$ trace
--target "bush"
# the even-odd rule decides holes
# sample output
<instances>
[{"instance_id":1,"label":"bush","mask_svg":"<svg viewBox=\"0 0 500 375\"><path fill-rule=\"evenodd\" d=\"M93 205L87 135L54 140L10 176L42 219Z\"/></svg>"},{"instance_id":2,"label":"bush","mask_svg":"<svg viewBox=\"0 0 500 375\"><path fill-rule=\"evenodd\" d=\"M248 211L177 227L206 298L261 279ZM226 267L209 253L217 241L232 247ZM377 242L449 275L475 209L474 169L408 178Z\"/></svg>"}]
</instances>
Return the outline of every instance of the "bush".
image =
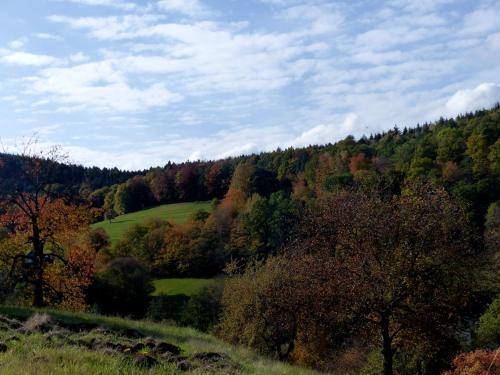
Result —
<instances>
[{"instance_id":1,"label":"bush","mask_svg":"<svg viewBox=\"0 0 500 375\"><path fill-rule=\"evenodd\" d=\"M294 302L295 290L292 276L285 258L269 258L266 263L255 266L249 266L243 275L238 275L226 280L222 299L223 309L220 323L217 328L218 335L223 339L233 343L248 345L265 354L271 354L285 361L294 349L297 333L297 319L298 315L297 306Z\"/></svg>"},{"instance_id":2,"label":"bush","mask_svg":"<svg viewBox=\"0 0 500 375\"><path fill-rule=\"evenodd\" d=\"M215 283L205 287L190 298L183 312L181 322L185 325L191 326L201 331L208 332L218 323L222 308L221 302L223 290L223 286Z\"/></svg>"},{"instance_id":3,"label":"bush","mask_svg":"<svg viewBox=\"0 0 500 375\"><path fill-rule=\"evenodd\" d=\"M500 369L500 355L496 355L495 350L475 350L477 351L466 353L461 353L453 359L453 370L445 372L441 375L476 375L497 374Z\"/></svg>"},{"instance_id":4,"label":"bush","mask_svg":"<svg viewBox=\"0 0 500 375\"><path fill-rule=\"evenodd\" d=\"M97 306L98 310L103 314L130 315L135 318L139 318L144 316L150 299L149 295L154 289L152 285L150 274L143 264L133 258L117 258L107 264L103 272L98 274L90 290L89 303Z\"/></svg>"},{"instance_id":5,"label":"bush","mask_svg":"<svg viewBox=\"0 0 500 375\"><path fill-rule=\"evenodd\" d=\"M179 323L182 319L182 315L185 308L190 298L185 295L175 295L171 296L167 295L162 295L158 296L152 297L148 310L147 315L148 318L154 321L159 321L172 320Z\"/></svg>"},{"instance_id":6,"label":"bush","mask_svg":"<svg viewBox=\"0 0 500 375\"><path fill-rule=\"evenodd\" d=\"M498 347L500 343L500 298L497 297L491 304L486 311L481 317L476 331L477 337L477 341L480 346L489 348L494 349Z\"/></svg>"}]
</instances>

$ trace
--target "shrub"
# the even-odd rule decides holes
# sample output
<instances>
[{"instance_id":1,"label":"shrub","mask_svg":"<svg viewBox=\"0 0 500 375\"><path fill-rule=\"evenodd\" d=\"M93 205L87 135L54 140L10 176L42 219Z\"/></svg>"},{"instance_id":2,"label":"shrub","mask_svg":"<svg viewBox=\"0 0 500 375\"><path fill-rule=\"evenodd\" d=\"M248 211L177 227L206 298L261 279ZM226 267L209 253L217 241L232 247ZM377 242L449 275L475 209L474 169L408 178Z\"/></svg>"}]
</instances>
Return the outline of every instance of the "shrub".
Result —
<instances>
[{"instance_id":1,"label":"shrub","mask_svg":"<svg viewBox=\"0 0 500 375\"><path fill-rule=\"evenodd\" d=\"M291 274L285 259L276 257L268 260L265 264L249 267L243 275L236 276L226 281L222 300L223 310L221 321L217 328L217 332L220 337L231 342L248 345L264 353L274 355L281 360L286 360L294 348L297 334L297 307L294 303L294 287Z\"/></svg>"},{"instance_id":2,"label":"shrub","mask_svg":"<svg viewBox=\"0 0 500 375\"><path fill-rule=\"evenodd\" d=\"M500 369L500 354L499 354L492 350L475 350L477 351L466 353L461 353L453 359L453 370L444 372L441 375L478 375L497 374Z\"/></svg>"},{"instance_id":3,"label":"shrub","mask_svg":"<svg viewBox=\"0 0 500 375\"><path fill-rule=\"evenodd\" d=\"M180 322L181 320L182 314L190 298L185 295L162 295L158 296L152 297L148 310L147 315L148 318L155 321L159 321L172 320L176 322Z\"/></svg>"},{"instance_id":4,"label":"shrub","mask_svg":"<svg viewBox=\"0 0 500 375\"><path fill-rule=\"evenodd\" d=\"M190 298L182 315L182 324L190 326L202 331L207 332L213 328L218 323L222 308L221 302L223 290L223 286L215 282L213 285L206 286Z\"/></svg>"},{"instance_id":5,"label":"shrub","mask_svg":"<svg viewBox=\"0 0 500 375\"><path fill-rule=\"evenodd\" d=\"M493 349L499 346L500 342L500 298L497 297L491 304L486 311L481 317L476 332L477 336L477 340L480 346L489 348Z\"/></svg>"},{"instance_id":6,"label":"shrub","mask_svg":"<svg viewBox=\"0 0 500 375\"><path fill-rule=\"evenodd\" d=\"M133 258L116 258L109 263L101 273L97 275L90 292L89 302L96 305L100 312L105 314L130 315L136 318L141 317L145 314L149 300L149 295L154 289L151 282L151 278L149 273L142 263Z\"/></svg>"}]
</instances>

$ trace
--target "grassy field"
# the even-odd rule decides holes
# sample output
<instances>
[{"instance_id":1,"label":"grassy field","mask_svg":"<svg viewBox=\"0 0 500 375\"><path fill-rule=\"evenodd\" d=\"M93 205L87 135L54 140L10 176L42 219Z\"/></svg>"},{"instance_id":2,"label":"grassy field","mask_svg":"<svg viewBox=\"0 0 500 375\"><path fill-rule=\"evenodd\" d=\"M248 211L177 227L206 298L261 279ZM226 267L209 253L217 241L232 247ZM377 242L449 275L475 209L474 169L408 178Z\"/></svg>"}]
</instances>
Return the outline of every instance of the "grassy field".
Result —
<instances>
[{"instance_id":1,"label":"grassy field","mask_svg":"<svg viewBox=\"0 0 500 375\"><path fill-rule=\"evenodd\" d=\"M183 279L172 278L168 279L161 279L153 281L155 289L153 296L157 296L161 294L172 295L183 295L190 296L197 293L199 291L204 287L213 283L219 283L223 281L220 279L199 279L187 278Z\"/></svg>"},{"instance_id":2,"label":"grassy field","mask_svg":"<svg viewBox=\"0 0 500 375\"><path fill-rule=\"evenodd\" d=\"M0 341L6 344L0 355L0 373L4 375L50 375L69 374L73 375L144 374L228 374L313 375L319 373L294 367L262 357L245 348L232 346L222 342L211 336L189 328L183 328L141 321L135 321L89 314L64 312L49 310L35 310L27 308L0 307L0 315L25 320L36 312L45 312L57 320L57 324L97 324L105 328L106 332L93 330L69 334L54 325L51 331L35 331L25 335L22 330L8 328L3 317L0 327ZM178 346L182 350L181 355L177 361L181 361L185 358L196 365L190 370L179 372L179 362L160 359L150 367L141 367L126 350L122 352L96 349L92 347L83 346L73 340L81 340L94 343L103 339L108 340L124 330L133 330L151 338L135 340L164 342ZM225 356L225 362L233 364L230 372L222 368L209 370L196 363L196 353L215 352Z\"/></svg>"},{"instance_id":3,"label":"grassy field","mask_svg":"<svg viewBox=\"0 0 500 375\"><path fill-rule=\"evenodd\" d=\"M119 216L110 223L109 221L104 221L93 224L92 227L97 228L99 227L105 229L109 236L111 241L113 244L120 240L128 228L133 225L144 222L147 218L160 218L178 223L182 223L186 222L192 213L201 209L210 210L210 202L191 202L189 203L183 203L164 205L140 211Z\"/></svg>"}]
</instances>

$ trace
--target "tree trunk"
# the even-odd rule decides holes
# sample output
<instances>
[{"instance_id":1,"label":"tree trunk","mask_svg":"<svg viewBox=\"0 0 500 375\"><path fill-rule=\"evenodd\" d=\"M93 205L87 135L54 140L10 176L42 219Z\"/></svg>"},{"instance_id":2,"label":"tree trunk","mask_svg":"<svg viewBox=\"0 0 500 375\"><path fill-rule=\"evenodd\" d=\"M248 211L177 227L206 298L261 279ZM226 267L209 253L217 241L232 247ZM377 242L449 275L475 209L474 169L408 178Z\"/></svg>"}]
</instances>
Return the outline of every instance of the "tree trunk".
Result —
<instances>
[{"instance_id":1,"label":"tree trunk","mask_svg":"<svg viewBox=\"0 0 500 375\"><path fill-rule=\"evenodd\" d=\"M33 220L32 224L33 226L33 238L32 240L34 253L35 255L34 285L33 306L36 307L43 307L44 303L43 290L43 269L44 263L43 244L40 238L40 231L36 220Z\"/></svg>"},{"instance_id":2,"label":"tree trunk","mask_svg":"<svg viewBox=\"0 0 500 375\"><path fill-rule=\"evenodd\" d=\"M35 282L34 286L33 307L43 307L44 303L43 298L43 283L40 282L40 278L37 274L37 279Z\"/></svg>"},{"instance_id":3,"label":"tree trunk","mask_svg":"<svg viewBox=\"0 0 500 375\"><path fill-rule=\"evenodd\" d=\"M386 316L381 318L380 325L382 333L383 345L382 353L383 357L383 363L384 375L393 375L393 359L394 351L392 347L392 339L390 335L389 328L389 320Z\"/></svg>"}]
</instances>

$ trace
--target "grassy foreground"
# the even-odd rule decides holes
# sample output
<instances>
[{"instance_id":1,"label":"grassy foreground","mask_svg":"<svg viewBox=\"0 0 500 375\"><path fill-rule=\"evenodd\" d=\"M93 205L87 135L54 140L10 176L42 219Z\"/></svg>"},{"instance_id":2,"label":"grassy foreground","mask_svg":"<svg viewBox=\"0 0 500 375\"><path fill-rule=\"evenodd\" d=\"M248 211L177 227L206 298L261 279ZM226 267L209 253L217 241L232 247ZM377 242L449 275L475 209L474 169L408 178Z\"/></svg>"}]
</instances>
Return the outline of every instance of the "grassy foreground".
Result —
<instances>
[{"instance_id":1,"label":"grassy foreground","mask_svg":"<svg viewBox=\"0 0 500 375\"><path fill-rule=\"evenodd\" d=\"M173 295L182 295L191 296L195 294L206 286L210 285L214 283L222 282L222 279L207 279L187 278L183 279L175 278L170 278L166 279L158 279L153 282L155 289L153 296L157 296L162 294Z\"/></svg>"},{"instance_id":2,"label":"grassy foreground","mask_svg":"<svg viewBox=\"0 0 500 375\"><path fill-rule=\"evenodd\" d=\"M259 356L246 348L236 347L223 343L211 336L189 328L183 328L142 321L135 321L90 314L65 312L50 310L36 310L28 308L0 307L0 315L25 320L36 312L45 312L59 321L67 324L84 323L98 324L111 330L120 330L133 329L156 340L161 340L181 347L183 356L194 358L198 352L216 352L228 356L238 366L230 372L219 370L214 372L199 368L182 371L174 363L162 362L147 368L139 366L123 354L111 353L74 345L62 344L47 340L48 333L21 334L20 330L0 329L0 341L7 343L6 351L0 354L0 373L7 375L19 375L30 374L37 375L54 374L91 375L124 374L202 374L211 373L230 374L308 375L319 374L316 372L294 367Z\"/></svg>"},{"instance_id":3,"label":"grassy foreground","mask_svg":"<svg viewBox=\"0 0 500 375\"><path fill-rule=\"evenodd\" d=\"M191 202L189 203L183 203L163 205L140 211L119 216L110 223L109 221L104 221L93 224L91 228L102 228L106 230L113 244L120 240L128 228L133 225L141 223L150 218L159 218L181 224L186 222L193 212L201 209L210 210L210 202Z\"/></svg>"}]
</instances>

